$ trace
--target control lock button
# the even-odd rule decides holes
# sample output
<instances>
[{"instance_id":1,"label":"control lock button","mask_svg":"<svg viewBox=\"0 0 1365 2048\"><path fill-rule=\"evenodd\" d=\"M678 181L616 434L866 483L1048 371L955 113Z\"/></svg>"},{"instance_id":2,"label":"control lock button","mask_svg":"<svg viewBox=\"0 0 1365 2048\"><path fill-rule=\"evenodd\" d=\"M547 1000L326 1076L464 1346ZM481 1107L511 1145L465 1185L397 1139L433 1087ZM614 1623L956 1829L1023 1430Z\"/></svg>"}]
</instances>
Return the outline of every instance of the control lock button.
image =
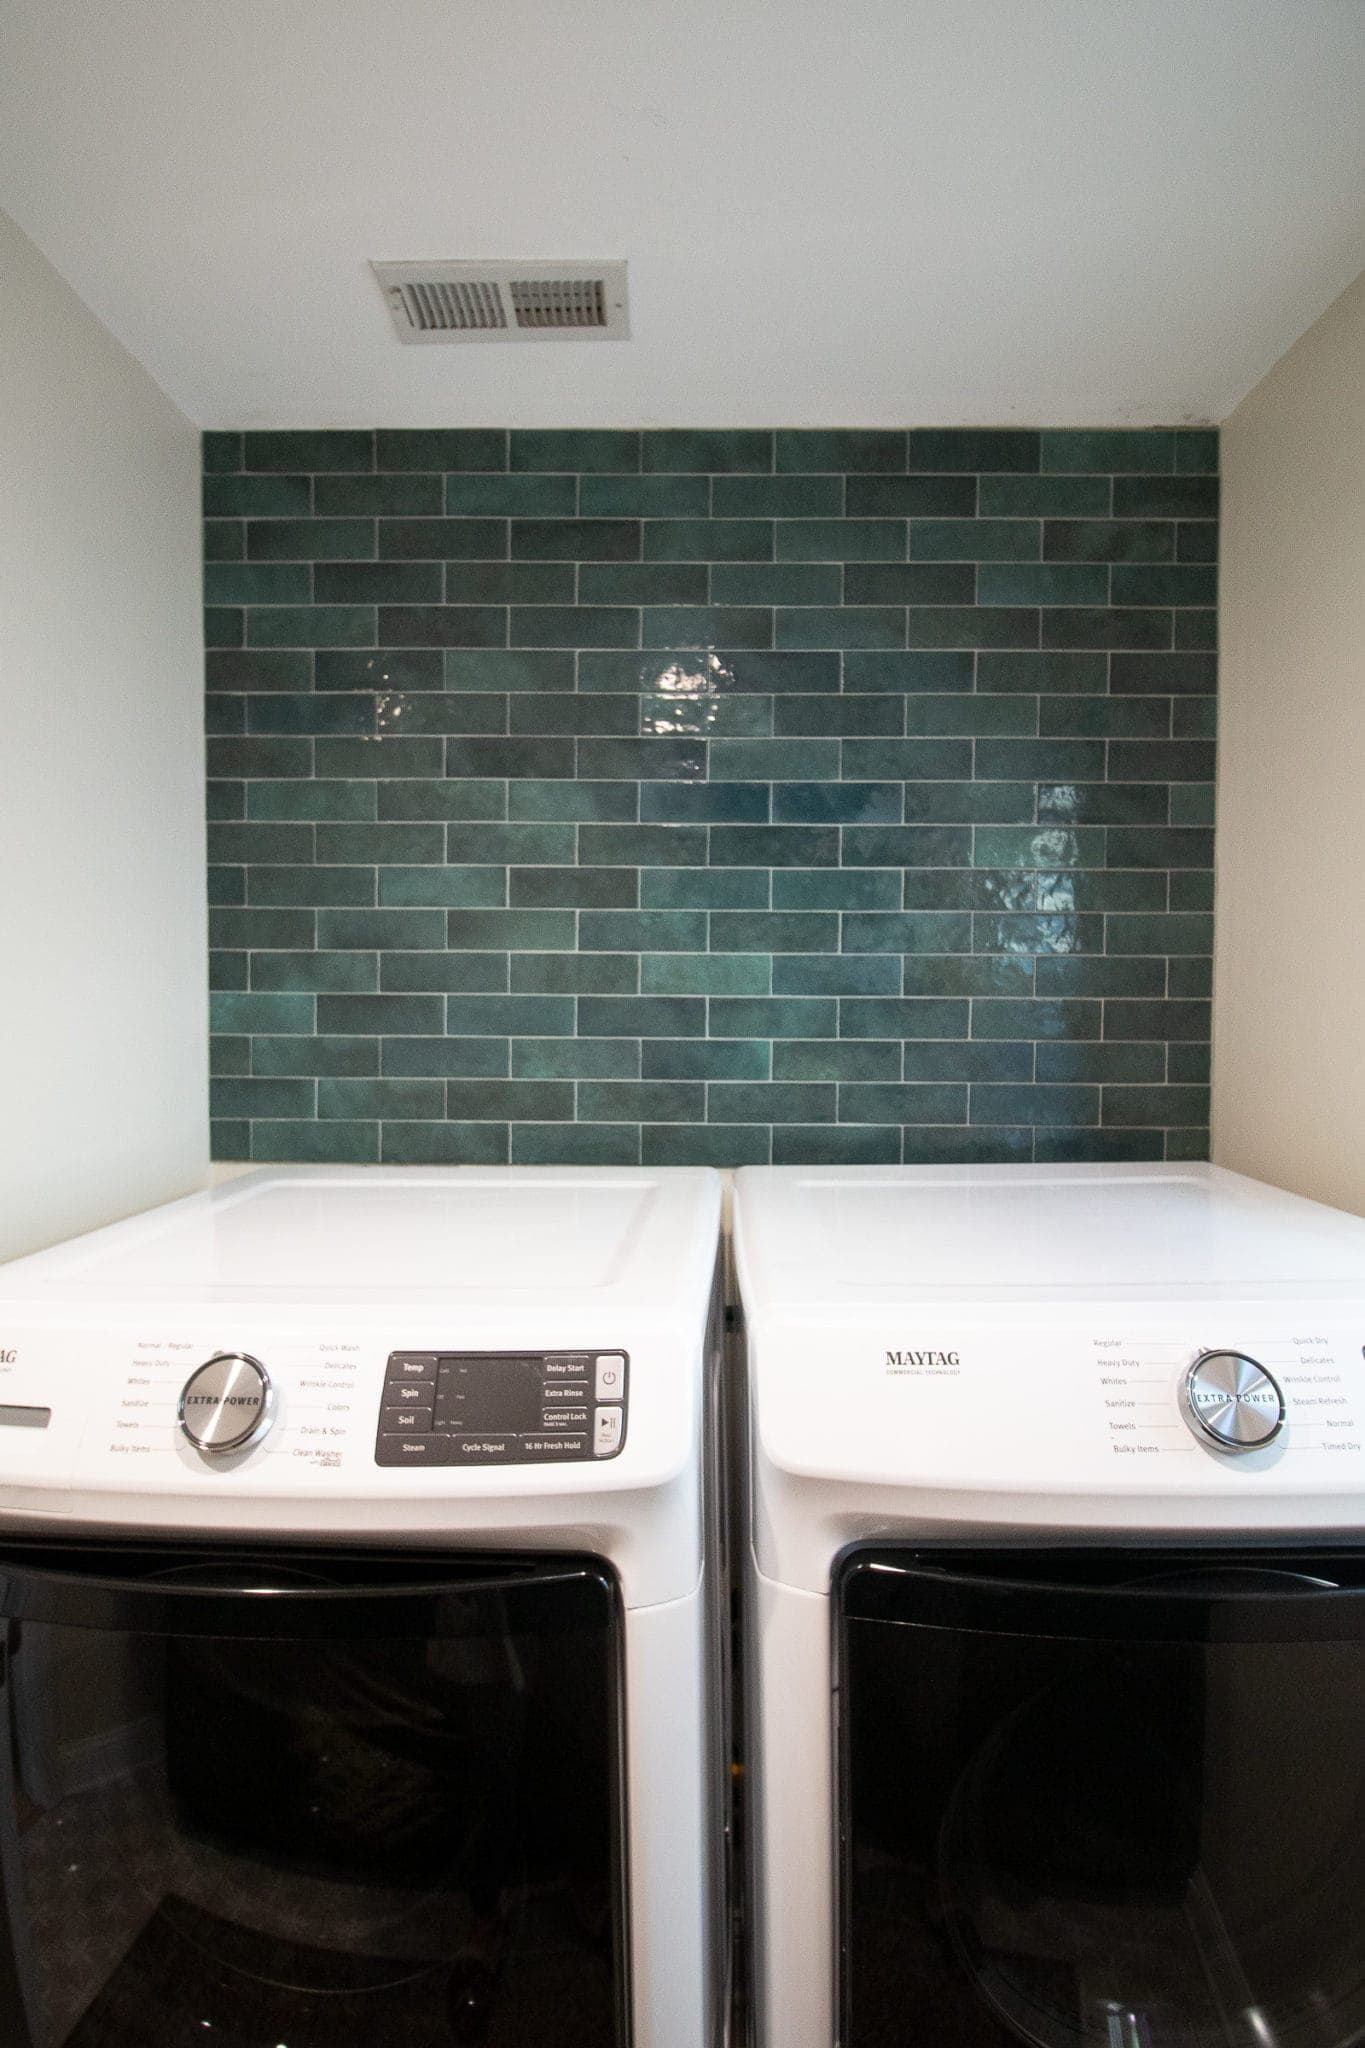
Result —
<instances>
[{"instance_id":1,"label":"control lock button","mask_svg":"<svg viewBox=\"0 0 1365 2048\"><path fill-rule=\"evenodd\" d=\"M619 1406L599 1406L596 1410L593 1447L595 1456L607 1456L619 1449L622 1440L623 1409Z\"/></svg>"},{"instance_id":2,"label":"control lock button","mask_svg":"<svg viewBox=\"0 0 1365 2048\"><path fill-rule=\"evenodd\" d=\"M625 1382L625 1358L620 1354L603 1355L597 1359L595 1378L595 1397L600 1402L620 1402L623 1397Z\"/></svg>"}]
</instances>

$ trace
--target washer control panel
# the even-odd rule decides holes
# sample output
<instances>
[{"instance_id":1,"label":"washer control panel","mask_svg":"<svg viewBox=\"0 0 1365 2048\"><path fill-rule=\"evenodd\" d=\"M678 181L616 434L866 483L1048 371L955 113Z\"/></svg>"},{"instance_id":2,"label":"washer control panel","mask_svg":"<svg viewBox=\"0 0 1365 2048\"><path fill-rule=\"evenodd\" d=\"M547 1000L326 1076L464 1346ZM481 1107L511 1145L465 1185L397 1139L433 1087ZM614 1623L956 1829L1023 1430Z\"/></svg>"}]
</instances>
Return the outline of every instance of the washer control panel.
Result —
<instances>
[{"instance_id":1,"label":"washer control panel","mask_svg":"<svg viewBox=\"0 0 1365 2048\"><path fill-rule=\"evenodd\" d=\"M1210 1447L1225 1454L1241 1454L1266 1447L1278 1436L1285 1422L1285 1399L1275 1379L1259 1362L1244 1353L1231 1350L1203 1351L1188 1369L1181 1383L1182 1410L1195 1436Z\"/></svg>"},{"instance_id":2,"label":"washer control panel","mask_svg":"<svg viewBox=\"0 0 1365 2048\"><path fill-rule=\"evenodd\" d=\"M623 1448L627 1428L629 1359L625 1351L493 1352L398 1351L388 1355L375 1454L379 1466L558 1463L610 1458Z\"/></svg>"}]
</instances>

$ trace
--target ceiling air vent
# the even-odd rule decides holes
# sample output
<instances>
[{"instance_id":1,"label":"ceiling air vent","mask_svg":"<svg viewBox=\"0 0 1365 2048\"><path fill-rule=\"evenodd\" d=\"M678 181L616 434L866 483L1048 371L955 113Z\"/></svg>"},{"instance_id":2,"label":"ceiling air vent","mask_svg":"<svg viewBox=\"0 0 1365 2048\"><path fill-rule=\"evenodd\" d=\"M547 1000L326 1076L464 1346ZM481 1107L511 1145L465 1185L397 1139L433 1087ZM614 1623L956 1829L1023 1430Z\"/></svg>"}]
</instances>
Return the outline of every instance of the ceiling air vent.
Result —
<instances>
[{"instance_id":1,"label":"ceiling air vent","mask_svg":"<svg viewBox=\"0 0 1365 2048\"><path fill-rule=\"evenodd\" d=\"M384 293L398 338L406 343L485 342L609 339L628 337L626 263L555 263L455 262L377 263L371 265Z\"/></svg>"}]
</instances>

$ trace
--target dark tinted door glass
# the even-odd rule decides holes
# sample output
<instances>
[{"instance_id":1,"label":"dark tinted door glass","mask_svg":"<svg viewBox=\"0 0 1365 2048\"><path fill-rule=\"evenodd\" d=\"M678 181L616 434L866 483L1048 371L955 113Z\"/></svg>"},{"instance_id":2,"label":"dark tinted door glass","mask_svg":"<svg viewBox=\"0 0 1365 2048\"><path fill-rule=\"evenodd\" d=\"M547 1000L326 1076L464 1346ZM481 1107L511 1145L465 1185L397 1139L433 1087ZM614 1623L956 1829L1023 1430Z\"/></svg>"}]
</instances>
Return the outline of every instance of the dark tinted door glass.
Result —
<instances>
[{"instance_id":1,"label":"dark tinted door glass","mask_svg":"<svg viewBox=\"0 0 1365 2048\"><path fill-rule=\"evenodd\" d=\"M402 1593L403 1561L232 1565L154 1559L130 1568L123 1588L16 1570L8 1582L8 1720L13 1761L4 1856L7 1905L35 2048L446 2048L476 2040L495 2048L610 2048L619 2041L623 1947L617 1753L616 1601L610 1581L592 1564L553 1568L547 1583L521 1567L475 1562L463 1584L447 1560L428 1568L426 1591Z\"/></svg>"},{"instance_id":2,"label":"dark tinted door glass","mask_svg":"<svg viewBox=\"0 0 1365 2048\"><path fill-rule=\"evenodd\" d=\"M967 1576L949 1596L936 1568L901 1570L894 1556L856 1562L841 1585L842 2037L848 2048L1000 2048L1022 2041L1040 2048L1346 2048L1365 2039L1365 1630L1353 1577L1329 1560L1279 1572L1253 1562L1210 1570L1207 1561L1090 1561L1072 1586L1029 1592L1017 1558L1013 1586L986 1560L989 1590L974 1595ZM1057 1560L1031 1559L1033 1573L1057 1575Z\"/></svg>"}]
</instances>

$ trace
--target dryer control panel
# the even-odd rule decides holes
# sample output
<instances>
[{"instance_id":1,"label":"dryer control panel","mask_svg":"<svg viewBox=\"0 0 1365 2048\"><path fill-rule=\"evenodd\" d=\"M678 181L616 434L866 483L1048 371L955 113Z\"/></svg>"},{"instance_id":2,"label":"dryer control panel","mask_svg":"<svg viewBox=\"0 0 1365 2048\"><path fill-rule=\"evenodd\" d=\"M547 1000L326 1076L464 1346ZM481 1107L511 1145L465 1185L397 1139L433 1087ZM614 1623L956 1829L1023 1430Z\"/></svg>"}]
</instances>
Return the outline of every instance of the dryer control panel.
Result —
<instances>
[{"instance_id":1,"label":"dryer control panel","mask_svg":"<svg viewBox=\"0 0 1365 2048\"><path fill-rule=\"evenodd\" d=\"M625 1351L495 1352L400 1351L391 1353L387 1361L375 1455L381 1467L559 1462L613 1458L624 1445L627 1421L629 1360Z\"/></svg>"}]
</instances>

